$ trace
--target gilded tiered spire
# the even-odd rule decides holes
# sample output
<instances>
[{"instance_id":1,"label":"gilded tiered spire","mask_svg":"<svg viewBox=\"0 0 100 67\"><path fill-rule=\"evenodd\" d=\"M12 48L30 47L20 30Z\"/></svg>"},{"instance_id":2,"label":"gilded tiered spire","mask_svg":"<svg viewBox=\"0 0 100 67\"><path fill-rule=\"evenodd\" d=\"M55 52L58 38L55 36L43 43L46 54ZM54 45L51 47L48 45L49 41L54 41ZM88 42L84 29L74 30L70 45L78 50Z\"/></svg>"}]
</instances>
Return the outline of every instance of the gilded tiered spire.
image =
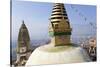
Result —
<instances>
[{"instance_id":1,"label":"gilded tiered spire","mask_svg":"<svg viewBox=\"0 0 100 67\"><path fill-rule=\"evenodd\" d=\"M64 8L64 4L60 3L55 3L53 8L51 16L50 21L51 22L49 26L49 33L51 37L52 35L52 41L54 44L54 46L60 45L58 46L70 44L70 37L72 28L71 30L70 25L68 18L65 7Z\"/></svg>"},{"instance_id":2,"label":"gilded tiered spire","mask_svg":"<svg viewBox=\"0 0 100 67\"><path fill-rule=\"evenodd\" d=\"M52 11L51 18L51 22L58 22L62 20L60 19L64 19L68 20L68 15L67 17L66 11L64 5L64 4L59 3L55 3Z\"/></svg>"}]
</instances>

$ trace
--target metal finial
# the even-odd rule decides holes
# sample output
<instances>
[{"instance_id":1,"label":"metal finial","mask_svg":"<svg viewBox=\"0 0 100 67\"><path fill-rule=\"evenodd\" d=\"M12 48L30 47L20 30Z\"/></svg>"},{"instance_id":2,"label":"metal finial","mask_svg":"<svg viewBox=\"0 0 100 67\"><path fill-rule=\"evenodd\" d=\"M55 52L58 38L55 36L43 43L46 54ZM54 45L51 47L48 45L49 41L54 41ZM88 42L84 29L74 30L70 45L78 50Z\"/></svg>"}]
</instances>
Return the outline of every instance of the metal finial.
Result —
<instances>
[{"instance_id":1,"label":"metal finial","mask_svg":"<svg viewBox=\"0 0 100 67\"><path fill-rule=\"evenodd\" d=\"M24 20L22 22L24 25Z\"/></svg>"}]
</instances>

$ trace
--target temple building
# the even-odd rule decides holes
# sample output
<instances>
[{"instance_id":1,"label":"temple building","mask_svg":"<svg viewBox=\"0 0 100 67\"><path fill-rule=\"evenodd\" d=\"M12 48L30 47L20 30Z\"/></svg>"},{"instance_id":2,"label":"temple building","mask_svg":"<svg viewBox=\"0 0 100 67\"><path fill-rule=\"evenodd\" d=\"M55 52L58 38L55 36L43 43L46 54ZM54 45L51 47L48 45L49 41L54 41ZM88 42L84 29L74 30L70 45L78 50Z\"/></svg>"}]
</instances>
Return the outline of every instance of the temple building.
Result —
<instances>
[{"instance_id":1,"label":"temple building","mask_svg":"<svg viewBox=\"0 0 100 67\"><path fill-rule=\"evenodd\" d=\"M20 66L25 65L25 64L29 57L31 53L30 44L30 39L27 27L26 26L24 23L24 20L19 30L18 40L17 51L17 59L15 63L16 66Z\"/></svg>"},{"instance_id":2,"label":"temple building","mask_svg":"<svg viewBox=\"0 0 100 67\"><path fill-rule=\"evenodd\" d=\"M71 37L71 33L72 29L70 25L70 24L66 10L64 6L64 4L60 3L54 3L53 9L52 12L50 19L49 30L49 34L51 38L51 42L50 43L39 47L35 49L35 50L31 55L29 58L29 59L26 64L26 67L30 65L35 65L50 64L59 64L72 63L87 62L91 61L87 53L80 47L73 46L75 45L73 44L72 44L70 39Z\"/></svg>"},{"instance_id":3,"label":"temple building","mask_svg":"<svg viewBox=\"0 0 100 67\"><path fill-rule=\"evenodd\" d=\"M90 37L88 41L87 39L87 42L83 42L81 45L82 48L86 50L89 55L91 60L94 61L98 60L97 59L97 49L96 42L97 44L96 36L92 36L94 37ZM85 43L86 43L86 44L85 45Z\"/></svg>"}]
</instances>

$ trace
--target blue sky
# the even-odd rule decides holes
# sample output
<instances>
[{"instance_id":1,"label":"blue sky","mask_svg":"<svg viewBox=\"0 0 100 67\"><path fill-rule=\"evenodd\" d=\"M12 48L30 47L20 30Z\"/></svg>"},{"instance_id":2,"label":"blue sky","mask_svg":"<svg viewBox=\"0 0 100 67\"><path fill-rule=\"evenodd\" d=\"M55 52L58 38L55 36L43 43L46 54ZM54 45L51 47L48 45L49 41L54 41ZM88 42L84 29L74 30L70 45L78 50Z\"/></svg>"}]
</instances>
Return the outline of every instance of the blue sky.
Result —
<instances>
[{"instance_id":1,"label":"blue sky","mask_svg":"<svg viewBox=\"0 0 100 67\"><path fill-rule=\"evenodd\" d=\"M30 37L32 39L39 39L44 38L42 39L49 38L48 31L48 26L50 22L49 19L52 11L53 5L53 3L36 2L20 1L12 1L12 38L13 40L17 40L19 29L21 25L23 20L24 20L25 23L29 31ZM76 36L88 34L90 35L95 34L96 30L94 29L93 28L89 23L89 22L93 22L93 24L96 24L96 6L84 5L72 5L75 7L72 9L70 4L65 4L65 6L70 22L72 29L73 27L72 36ZM85 21L83 17L78 14L81 13L89 20ZM76 8L78 11L77 13L75 10Z\"/></svg>"}]
</instances>

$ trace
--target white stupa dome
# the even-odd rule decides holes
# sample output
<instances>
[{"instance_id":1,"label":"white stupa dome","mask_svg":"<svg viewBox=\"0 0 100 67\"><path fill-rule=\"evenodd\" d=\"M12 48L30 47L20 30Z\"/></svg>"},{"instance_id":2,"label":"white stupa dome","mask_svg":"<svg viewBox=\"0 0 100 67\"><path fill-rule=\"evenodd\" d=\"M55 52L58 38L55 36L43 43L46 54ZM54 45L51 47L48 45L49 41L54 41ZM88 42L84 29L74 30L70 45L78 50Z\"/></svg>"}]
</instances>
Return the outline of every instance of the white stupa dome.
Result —
<instances>
[{"instance_id":1,"label":"white stupa dome","mask_svg":"<svg viewBox=\"0 0 100 67\"><path fill-rule=\"evenodd\" d=\"M42 46L36 49L31 55L29 59L26 64L26 66L30 65L34 65L49 64L58 64L73 63L86 62L90 61L90 60L86 52L80 47L66 46L60 46L54 47L50 45L45 45L43 46Z\"/></svg>"}]
</instances>

